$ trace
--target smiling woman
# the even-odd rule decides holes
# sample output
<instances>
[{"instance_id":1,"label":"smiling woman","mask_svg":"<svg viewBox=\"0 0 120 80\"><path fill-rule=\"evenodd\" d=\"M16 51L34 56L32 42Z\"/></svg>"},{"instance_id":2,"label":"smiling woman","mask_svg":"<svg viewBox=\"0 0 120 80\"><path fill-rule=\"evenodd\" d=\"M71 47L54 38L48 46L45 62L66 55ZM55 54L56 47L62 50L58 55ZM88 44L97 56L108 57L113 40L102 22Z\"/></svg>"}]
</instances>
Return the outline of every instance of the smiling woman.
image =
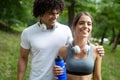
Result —
<instances>
[{"instance_id":1,"label":"smiling woman","mask_svg":"<svg viewBox=\"0 0 120 80\"><path fill-rule=\"evenodd\" d=\"M64 46L59 49L59 55L63 57L65 59L66 63L66 67L68 78L68 80L91 80L92 78L92 76L94 80L101 80L101 68L102 58L98 53L96 49L98 47L94 45L89 42L88 38L92 30L93 20L92 16L87 12L82 12L78 14L73 21L72 30L74 34L74 39L72 43L67 46ZM58 67L60 66L54 66L54 68L58 70L57 72L53 70L55 75L59 75L63 73L60 73L63 72L62 71L58 69L62 69ZM79 50L79 52L75 52L78 48ZM78 46L76 50L74 46ZM61 72L60 72L58 71L61 71ZM93 73L93 76L92 75Z\"/></svg>"}]
</instances>

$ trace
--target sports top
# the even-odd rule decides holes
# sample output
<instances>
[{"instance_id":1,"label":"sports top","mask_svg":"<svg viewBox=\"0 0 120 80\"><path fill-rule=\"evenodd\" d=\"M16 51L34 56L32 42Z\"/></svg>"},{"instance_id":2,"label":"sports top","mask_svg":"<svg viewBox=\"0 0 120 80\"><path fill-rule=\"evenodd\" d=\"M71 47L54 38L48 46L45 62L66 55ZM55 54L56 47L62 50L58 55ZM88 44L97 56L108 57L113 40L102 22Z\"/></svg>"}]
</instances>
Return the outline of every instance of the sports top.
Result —
<instances>
[{"instance_id":1,"label":"sports top","mask_svg":"<svg viewBox=\"0 0 120 80\"><path fill-rule=\"evenodd\" d=\"M90 49L88 53L88 56L86 58L80 59L76 59L73 57L73 53L74 54L72 49L72 45L71 44L68 46L68 50L66 58L66 67L67 73L75 75L80 75L80 76L84 75L88 75L92 73L94 68L94 60L93 51L93 47L90 43Z\"/></svg>"}]
</instances>

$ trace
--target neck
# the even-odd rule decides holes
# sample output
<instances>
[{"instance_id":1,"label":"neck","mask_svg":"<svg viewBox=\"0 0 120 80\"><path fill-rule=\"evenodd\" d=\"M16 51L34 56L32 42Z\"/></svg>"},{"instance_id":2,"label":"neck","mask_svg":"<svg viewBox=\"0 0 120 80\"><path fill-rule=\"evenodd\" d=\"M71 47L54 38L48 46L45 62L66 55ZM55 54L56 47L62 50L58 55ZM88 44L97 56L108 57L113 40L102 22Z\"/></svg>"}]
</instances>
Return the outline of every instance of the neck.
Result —
<instances>
[{"instance_id":1,"label":"neck","mask_svg":"<svg viewBox=\"0 0 120 80\"><path fill-rule=\"evenodd\" d=\"M76 39L78 38L74 39L73 44L74 45L78 45L80 47L84 47L87 43L88 45L88 41L87 38L83 39Z\"/></svg>"},{"instance_id":2,"label":"neck","mask_svg":"<svg viewBox=\"0 0 120 80\"><path fill-rule=\"evenodd\" d=\"M49 25L44 22L45 21L39 20L40 25L41 24L45 24L47 29L53 29L53 28L55 24L53 25Z\"/></svg>"}]
</instances>

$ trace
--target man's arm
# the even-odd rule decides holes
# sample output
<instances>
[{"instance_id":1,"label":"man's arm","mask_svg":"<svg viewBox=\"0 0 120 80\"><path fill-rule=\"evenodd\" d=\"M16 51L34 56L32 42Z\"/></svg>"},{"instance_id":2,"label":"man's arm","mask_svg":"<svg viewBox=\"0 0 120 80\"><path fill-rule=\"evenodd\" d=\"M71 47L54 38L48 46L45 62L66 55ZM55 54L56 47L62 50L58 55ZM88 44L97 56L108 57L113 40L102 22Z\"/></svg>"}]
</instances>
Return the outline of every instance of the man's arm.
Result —
<instances>
[{"instance_id":1,"label":"man's arm","mask_svg":"<svg viewBox=\"0 0 120 80\"><path fill-rule=\"evenodd\" d=\"M18 73L17 71L18 80L23 80L26 70L28 61L29 50L27 49L25 49L21 47L20 50L20 56L18 60Z\"/></svg>"}]
</instances>

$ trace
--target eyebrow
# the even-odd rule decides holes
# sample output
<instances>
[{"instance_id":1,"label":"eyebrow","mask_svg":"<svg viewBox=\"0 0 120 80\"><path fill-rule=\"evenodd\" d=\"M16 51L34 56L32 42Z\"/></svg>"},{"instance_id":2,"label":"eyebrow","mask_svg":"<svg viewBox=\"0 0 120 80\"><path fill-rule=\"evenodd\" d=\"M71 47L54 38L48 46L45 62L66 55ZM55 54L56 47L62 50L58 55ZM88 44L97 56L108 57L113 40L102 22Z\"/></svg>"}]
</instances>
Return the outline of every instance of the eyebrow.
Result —
<instances>
[{"instance_id":1,"label":"eyebrow","mask_svg":"<svg viewBox=\"0 0 120 80\"><path fill-rule=\"evenodd\" d=\"M87 22L92 23L92 21L88 21ZM80 22L85 22L87 21L79 21Z\"/></svg>"}]
</instances>

